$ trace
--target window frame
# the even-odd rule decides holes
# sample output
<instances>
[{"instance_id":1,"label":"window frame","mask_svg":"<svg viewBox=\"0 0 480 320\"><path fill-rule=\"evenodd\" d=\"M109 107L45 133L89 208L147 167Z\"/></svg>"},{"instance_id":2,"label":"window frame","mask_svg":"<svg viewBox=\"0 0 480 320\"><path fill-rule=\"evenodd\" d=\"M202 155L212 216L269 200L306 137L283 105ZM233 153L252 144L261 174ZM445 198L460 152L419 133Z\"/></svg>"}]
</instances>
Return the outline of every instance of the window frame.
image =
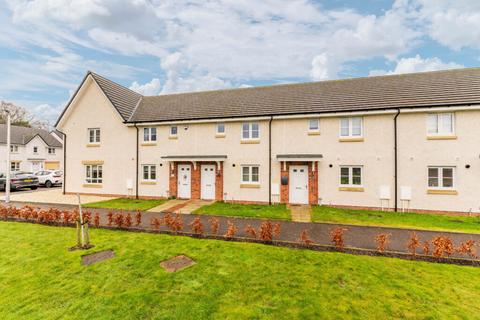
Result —
<instances>
[{"instance_id":1,"label":"window frame","mask_svg":"<svg viewBox=\"0 0 480 320\"><path fill-rule=\"evenodd\" d=\"M22 162L18 161L11 161L10 164L10 169L11 173L13 171L20 171L20 163ZM16 166L15 167L15 168L12 169L12 165ZM18 166L18 170L17 168Z\"/></svg>"},{"instance_id":2,"label":"window frame","mask_svg":"<svg viewBox=\"0 0 480 320\"><path fill-rule=\"evenodd\" d=\"M85 184L103 184L103 165L99 164L100 165L84 165L84 178ZM97 177L95 178L93 177L94 169L95 168L97 173ZM88 176L88 172L90 172L90 179ZM87 169L91 168L90 169L90 170Z\"/></svg>"},{"instance_id":3,"label":"window frame","mask_svg":"<svg viewBox=\"0 0 480 320\"><path fill-rule=\"evenodd\" d=\"M32 149L33 154L36 154L34 155L38 154L38 146L33 146L33 151Z\"/></svg>"},{"instance_id":4,"label":"window frame","mask_svg":"<svg viewBox=\"0 0 480 320\"><path fill-rule=\"evenodd\" d=\"M178 126L176 125L171 125L169 128L169 136L172 137L178 137ZM175 133L172 133L172 131L175 127Z\"/></svg>"},{"instance_id":5,"label":"window frame","mask_svg":"<svg viewBox=\"0 0 480 320\"><path fill-rule=\"evenodd\" d=\"M149 182L153 182L157 181L157 174L156 165L152 164L142 164L142 171L141 173L142 177L142 181ZM147 173L147 178L145 178L145 173ZM148 170L146 171L145 172L145 167ZM152 174L153 172L153 176Z\"/></svg>"},{"instance_id":6,"label":"window frame","mask_svg":"<svg viewBox=\"0 0 480 320\"><path fill-rule=\"evenodd\" d=\"M454 166L428 166L427 169L427 188L430 190L455 190L456 184L456 167ZM446 169L451 169L452 171L452 185L449 187L445 187L444 184L444 170ZM438 184L437 186L430 186L430 180L431 178L430 173L430 169L436 169L437 171L437 177L436 177Z\"/></svg>"},{"instance_id":7,"label":"window frame","mask_svg":"<svg viewBox=\"0 0 480 320\"><path fill-rule=\"evenodd\" d=\"M226 135L226 126L224 122L220 122L215 124L215 134L218 135L222 135L220 136ZM219 131L219 127L222 126L223 126L223 131L221 132Z\"/></svg>"},{"instance_id":8,"label":"window frame","mask_svg":"<svg viewBox=\"0 0 480 320\"><path fill-rule=\"evenodd\" d=\"M315 132L315 133L320 131L320 119L316 118L312 118L307 120L308 128L308 132ZM314 121L316 122L316 128L312 128L311 125L313 120Z\"/></svg>"},{"instance_id":9,"label":"window frame","mask_svg":"<svg viewBox=\"0 0 480 320\"><path fill-rule=\"evenodd\" d=\"M426 126L427 136L454 136L455 134L455 113L453 112L439 112L437 113L428 113L426 117ZM445 127L444 126L445 123L443 119L446 115L450 116L451 126L451 131L444 131ZM436 132L430 132L430 121L432 117L435 117L436 123Z\"/></svg>"},{"instance_id":10,"label":"window frame","mask_svg":"<svg viewBox=\"0 0 480 320\"><path fill-rule=\"evenodd\" d=\"M47 153L50 155L55 155L56 153L56 148L52 147L48 147L47 149ZM54 152L51 152L52 151Z\"/></svg>"},{"instance_id":11,"label":"window frame","mask_svg":"<svg viewBox=\"0 0 480 320\"><path fill-rule=\"evenodd\" d=\"M363 138L364 134L364 120L362 116L355 116L351 117L341 117L339 121L340 125L339 132L340 138ZM354 120L356 120L357 119L361 120L360 121L360 134L358 135L354 135L353 132L353 128ZM342 129L344 128L342 124L344 120L348 120L348 128L347 126L348 133L347 135L343 135Z\"/></svg>"},{"instance_id":12,"label":"window frame","mask_svg":"<svg viewBox=\"0 0 480 320\"><path fill-rule=\"evenodd\" d=\"M258 165L241 165L241 184L260 184L260 166ZM253 169L256 168L256 173L254 174ZM256 180L255 182L253 178L255 176L256 176ZM245 169L247 169L247 173L244 173ZM245 174L247 177L246 181L245 178Z\"/></svg>"},{"instance_id":13,"label":"window frame","mask_svg":"<svg viewBox=\"0 0 480 320\"><path fill-rule=\"evenodd\" d=\"M252 141L260 140L260 126L259 122L243 122L241 128L241 139L245 141L245 140ZM245 130L245 126L249 126L247 128L248 137L246 137L244 136ZM253 132L257 131L257 137L253 137ZM257 127L257 130L253 130L254 125L255 126Z\"/></svg>"},{"instance_id":14,"label":"window frame","mask_svg":"<svg viewBox=\"0 0 480 320\"><path fill-rule=\"evenodd\" d=\"M87 131L87 140L89 144L100 144L101 142L101 129L99 128L88 128ZM93 135L90 133L93 132ZM93 142L92 140L91 138L93 138Z\"/></svg>"},{"instance_id":15,"label":"window frame","mask_svg":"<svg viewBox=\"0 0 480 320\"><path fill-rule=\"evenodd\" d=\"M143 142L156 142L158 138L158 132L157 127L144 127L143 130Z\"/></svg>"},{"instance_id":16,"label":"window frame","mask_svg":"<svg viewBox=\"0 0 480 320\"><path fill-rule=\"evenodd\" d=\"M15 145L11 144L10 147L10 153L14 153L13 154L20 152L19 151L18 145Z\"/></svg>"},{"instance_id":17,"label":"window frame","mask_svg":"<svg viewBox=\"0 0 480 320\"><path fill-rule=\"evenodd\" d=\"M363 166L359 165L342 165L341 167L340 165L339 177L340 187L353 187L357 188L359 187L363 187L364 173ZM360 169L360 176L359 174L360 180L360 184L354 184L353 179L354 181L354 176L355 177L353 173L354 169ZM348 169L348 173L347 177L348 179L348 183L346 184L342 183L342 179L345 175L342 175L342 169ZM358 175L355 176L358 177Z\"/></svg>"}]
</instances>

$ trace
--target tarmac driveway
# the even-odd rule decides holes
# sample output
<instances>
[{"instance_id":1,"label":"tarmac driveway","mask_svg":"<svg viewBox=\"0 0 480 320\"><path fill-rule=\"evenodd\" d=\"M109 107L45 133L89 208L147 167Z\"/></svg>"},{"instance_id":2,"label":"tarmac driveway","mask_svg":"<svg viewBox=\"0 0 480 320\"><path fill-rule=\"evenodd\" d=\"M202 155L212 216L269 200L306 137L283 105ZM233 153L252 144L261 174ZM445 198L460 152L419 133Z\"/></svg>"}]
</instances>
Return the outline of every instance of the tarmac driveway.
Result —
<instances>
[{"instance_id":1,"label":"tarmac driveway","mask_svg":"<svg viewBox=\"0 0 480 320\"><path fill-rule=\"evenodd\" d=\"M44 188L40 188L36 190L28 190L30 189L16 191L10 193L10 201L19 202L39 203L54 204L63 204L76 205L78 204L78 200L76 195L62 195L62 188L52 188L48 189ZM81 195L81 202L84 204L94 202L107 200L114 199L114 197L95 196L89 195ZM3 202L5 199L5 193L1 191L0 198Z\"/></svg>"}]
</instances>

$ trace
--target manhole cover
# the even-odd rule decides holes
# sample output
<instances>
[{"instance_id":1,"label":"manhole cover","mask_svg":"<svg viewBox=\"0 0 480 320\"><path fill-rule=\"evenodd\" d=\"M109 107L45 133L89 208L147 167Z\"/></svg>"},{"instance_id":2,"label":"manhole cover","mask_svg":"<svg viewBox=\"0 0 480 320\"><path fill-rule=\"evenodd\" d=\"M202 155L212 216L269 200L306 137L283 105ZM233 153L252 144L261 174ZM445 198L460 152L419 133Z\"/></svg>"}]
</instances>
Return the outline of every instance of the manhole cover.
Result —
<instances>
[{"instance_id":1,"label":"manhole cover","mask_svg":"<svg viewBox=\"0 0 480 320\"><path fill-rule=\"evenodd\" d=\"M168 260L166 260L160 263L161 267L168 272L175 272L196 264L196 262L190 258L184 255L180 255L175 257Z\"/></svg>"},{"instance_id":2,"label":"manhole cover","mask_svg":"<svg viewBox=\"0 0 480 320\"><path fill-rule=\"evenodd\" d=\"M105 251L101 251L89 254L84 255L81 257L83 266L84 265L91 265L95 263L116 257L113 250L103 250Z\"/></svg>"}]
</instances>

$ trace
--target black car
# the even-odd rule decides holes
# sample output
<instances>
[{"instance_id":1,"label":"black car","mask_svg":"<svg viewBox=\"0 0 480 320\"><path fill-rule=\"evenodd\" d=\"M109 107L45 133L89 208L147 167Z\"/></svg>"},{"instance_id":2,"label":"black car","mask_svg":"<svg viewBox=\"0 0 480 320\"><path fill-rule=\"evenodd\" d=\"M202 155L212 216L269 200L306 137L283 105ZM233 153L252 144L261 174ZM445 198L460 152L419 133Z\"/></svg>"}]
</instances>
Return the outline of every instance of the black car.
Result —
<instances>
[{"instance_id":1,"label":"black car","mask_svg":"<svg viewBox=\"0 0 480 320\"><path fill-rule=\"evenodd\" d=\"M12 172L10 178L10 189L13 190L24 188L29 188L33 190L37 189L39 185L39 181L37 177L31 173L25 172ZM6 190L6 174L0 172L0 190Z\"/></svg>"}]
</instances>

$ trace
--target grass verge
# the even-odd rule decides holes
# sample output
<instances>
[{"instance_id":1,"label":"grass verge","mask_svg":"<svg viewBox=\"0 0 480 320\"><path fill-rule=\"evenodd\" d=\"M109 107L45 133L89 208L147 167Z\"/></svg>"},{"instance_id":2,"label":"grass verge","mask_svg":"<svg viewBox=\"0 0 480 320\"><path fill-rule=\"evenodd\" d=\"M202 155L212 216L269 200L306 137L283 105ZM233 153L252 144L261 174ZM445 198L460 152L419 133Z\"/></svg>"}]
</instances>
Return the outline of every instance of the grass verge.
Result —
<instances>
[{"instance_id":1,"label":"grass verge","mask_svg":"<svg viewBox=\"0 0 480 320\"><path fill-rule=\"evenodd\" d=\"M0 319L56 319L60 318L83 319L348 319L387 319L422 318L435 319L474 318L480 314L480 272L478 268L408 261L390 258L357 256L344 254L298 250L255 244L196 239L163 235L91 229L91 238L96 247L87 252L113 248L116 258L86 267L80 265L80 256L86 252L66 251L75 241L75 229L9 222L0 222L1 237L0 282ZM159 262L179 254L186 254L195 260L198 264L177 273L167 273L159 267Z\"/></svg>"},{"instance_id":2,"label":"grass verge","mask_svg":"<svg viewBox=\"0 0 480 320\"><path fill-rule=\"evenodd\" d=\"M109 200L90 203L83 205L83 207L90 208L101 208L123 210L129 210L134 211L138 210L143 211L150 209L162 204L168 200L158 200L133 199L124 198L113 199Z\"/></svg>"},{"instance_id":3,"label":"grass verge","mask_svg":"<svg viewBox=\"0 0 480 320\"><path fill-rule=\"evenodd\" d=\"M227 216L246 217L268 219L274 219L291 220L290 210L284 204L272 205L248 204L236 204L221 202L217 202L203 206L192 213L199 214L216 215Z\"/></svg>"},{"instance_id":4,"label":"grass verge","mask_svg":"<svg viewBox=\"0 0 480 320\"><path fill-rule=\"evenodd\" d=\"M430 230L452 231L474 233L480 233L480 217L447 216L443 215L412 213L390 212L344 209L325 206L312 206L312 221L317 222L342 223L359 225L380 226L410 228Z\"/></svg>"}]
</instances>

